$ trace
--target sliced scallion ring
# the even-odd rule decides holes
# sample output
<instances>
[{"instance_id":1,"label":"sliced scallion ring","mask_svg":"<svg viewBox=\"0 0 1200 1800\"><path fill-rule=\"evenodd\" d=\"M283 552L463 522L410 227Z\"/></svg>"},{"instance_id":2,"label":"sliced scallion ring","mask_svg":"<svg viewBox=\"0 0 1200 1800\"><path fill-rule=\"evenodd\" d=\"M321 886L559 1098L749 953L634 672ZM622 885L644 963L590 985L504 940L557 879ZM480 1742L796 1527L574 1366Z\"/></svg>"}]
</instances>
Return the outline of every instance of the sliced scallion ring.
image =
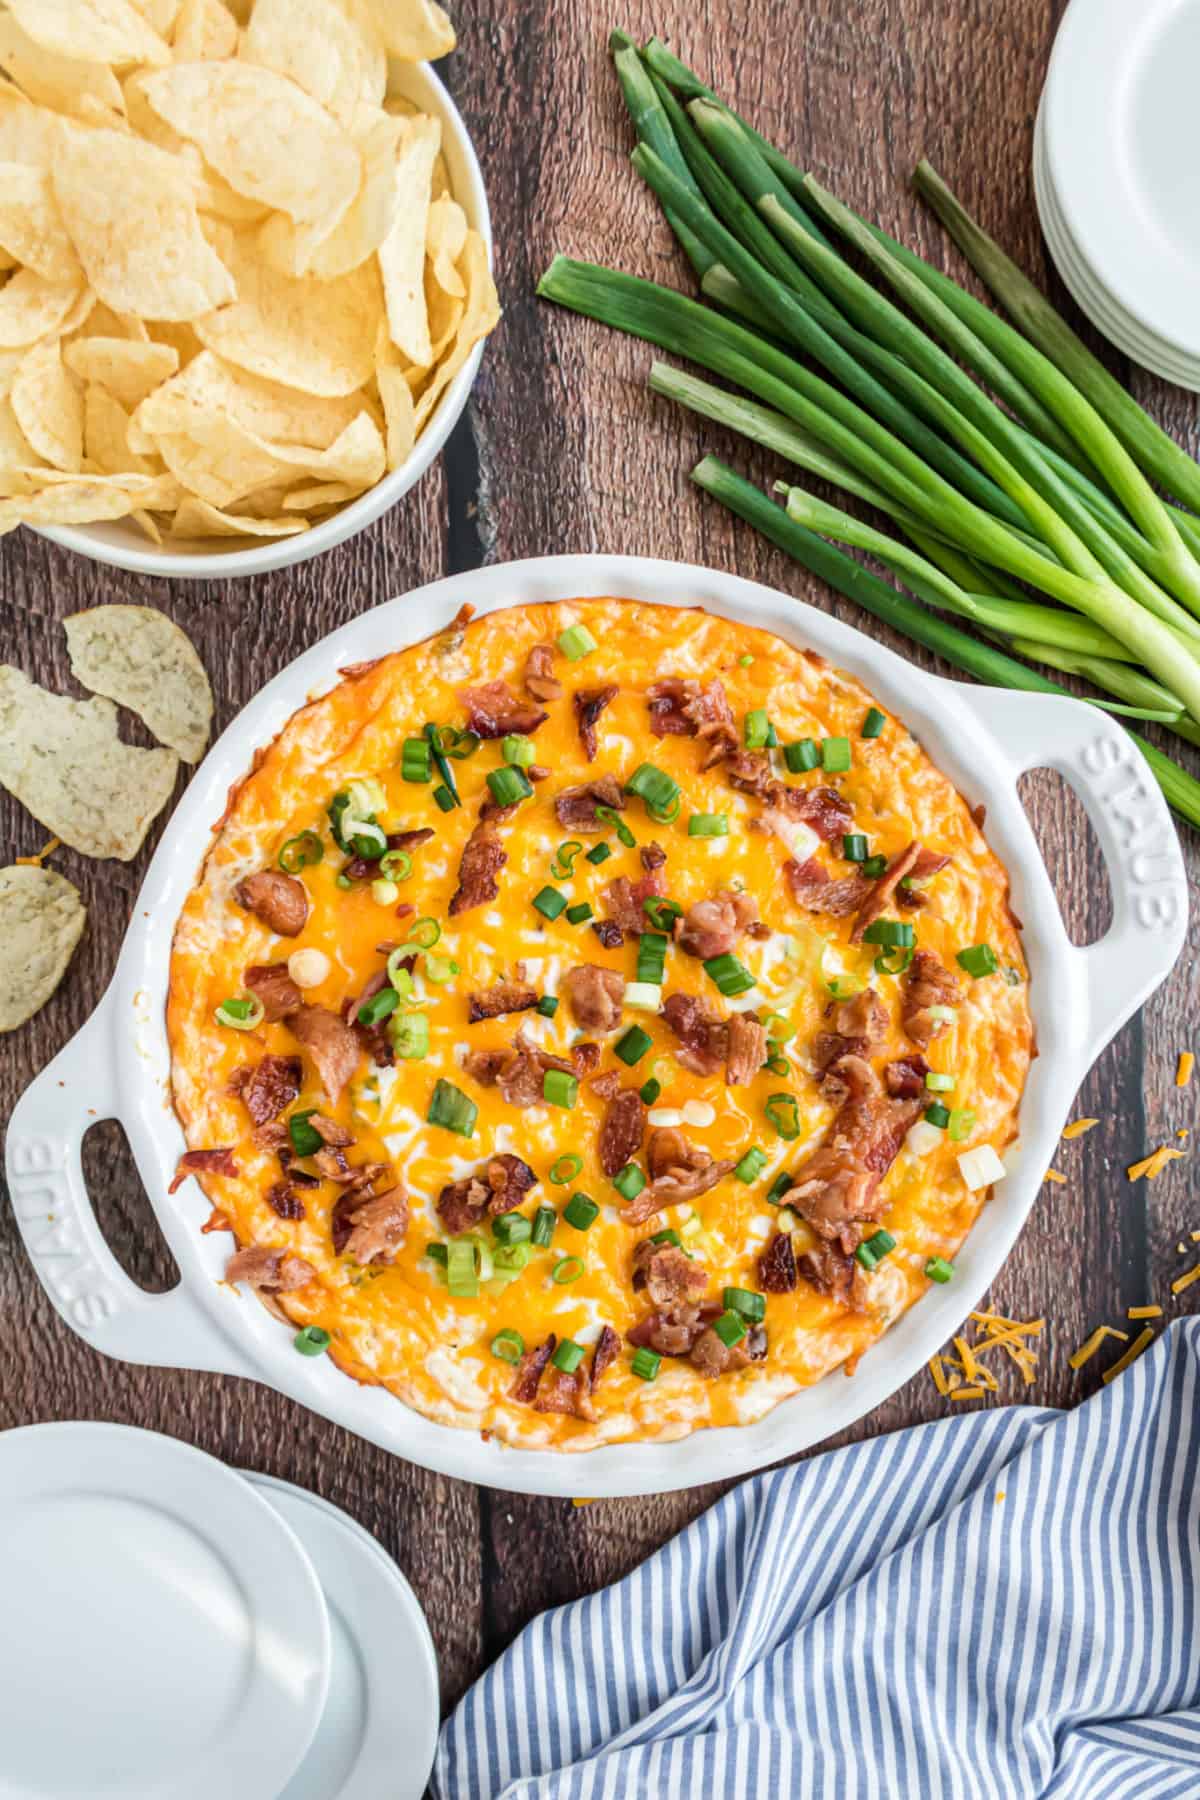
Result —
<instances>
[{"instance_id":1,"label":"sliced scallion ring","mask_svg":"<svg viewBox=\"0 0 1200 1800\"><path fill-rule=\"evenodd\" d=\"M614 808L604 805L596 805L595 810L596 818L612 827L623 846L630 848L636 846L636 839L632 831Z\"/></svg>"},{"instance_id":2,"label":"sliced scallion ring","mask_svg":"<svg viewBox=\"0 0 1200 1800\"><path fill-rule=\"evenodd\" d=\"M765 1114L779 1136L786 1141L793 1141L800 1136L800 1119L798 1102L794 1094L783 1092L770 1095L765 1104Z\"/></svg>"},{"instance_id":3,"label":"sliced scallion ring","mask_svg":"<svg viewBox=\"0 0 1200 1800\"><path fill-rule=\"evenodd\" d=\"M214 1015L219 1023L235 1030L252 1031L264 1019L264 1007L257 998L247 996L226 999L217 1006Z\"/></svg>"},{"instance_id":4,"label":"sliced scallion ring","mask_svg":"<svg viewBox=\"0 0 1200 1800\"><path fill-rule=\"evenodd\" d=\"M556 880L567 880L572 873L575 861L583 851L584 845L577 840L567 840L560 844L555 852L551 865L551 872Z\"/></svg>"},{"instance_id":5,"label":"sliced scallion ring","mask_svg":"<svg viewBox=\"0 0 1200 1800\"><path fill-rule=\"evenodd\" d=\"M389 983L403 999L412 994L415 986L411 972L407 965L412 959L413 953L400 946L389 953L386 966Z\"/></svg>"},{"instance_id":6,"label":"sliced scallion ring","mask_svg":"<svg viewBox=\"0 0 1200 1800\"><path fill-rule=\"evenodd\" d=\"M387 850L379 861L379 873L382 878L397 882L405 881L412 874L413 864L411 854L403 850Z\"/></svg>"},{"instance_id":7,"label":"sliced scallion ring","mask_svg":"<svg viewBox=\"0 0 1200 1800\"><path fill-rule=\"evenodd\" d=\"M319 835L309 828L285 842L278 855L278 867L290 874L297 874L302 868L321 862L324 854L324 845Z\"/></svg>"},{"instance_id":8,"label":"sliced scallion ring","mask_svg":"<svg viewBox=\"0 0 1200 1800\"><path fill-rule=\"evenodd\" d=\"M444 985L460 973L460 965L452 958L435 954L431 951L424 954L423 971L427 980L439 985Z\"/></svg>"},{"instance_id":9,"label":"sliced scallion ring","mask_svg":"<svg viewBox=\"0 0 1200 1800\"><path fill-rule=\"evenodd\" d=\"M582 1157L575 1153L566 1153L558 1157L550 1169L548 1179L556 1185L567 1185L577 1178L582 1171L583 1165Z\"/></svg>"},{"instance_id":10,"label":"sliced scallion ring","mask_svg":"<svg viewBox=\"0 0 1200 1800\"><path fill-rule=\"evenodd\" d=\"M433 948L441 938L441 927L437 920L429 916L423 916L414 922L407 935L407 942L426 950Z\"/></svg>"}]
</instances>

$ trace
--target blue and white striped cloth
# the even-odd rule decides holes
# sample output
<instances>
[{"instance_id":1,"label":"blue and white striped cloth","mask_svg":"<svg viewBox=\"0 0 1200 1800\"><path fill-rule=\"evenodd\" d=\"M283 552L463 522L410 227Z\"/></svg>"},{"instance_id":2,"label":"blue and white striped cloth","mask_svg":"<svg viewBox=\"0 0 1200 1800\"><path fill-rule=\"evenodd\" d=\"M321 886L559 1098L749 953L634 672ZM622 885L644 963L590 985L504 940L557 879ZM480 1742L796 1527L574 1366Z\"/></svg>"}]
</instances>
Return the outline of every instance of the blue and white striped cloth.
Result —
<instances>
[{"instance_id":1,"label":"blue and white striped cloth","mask_svg":"<svg viewBox=\"0 0 1200 1800\"><path fill-rule=\"evenodd\" d=\"M1177 1323L1125 1374L1073 1413L1019 1407L957 1417L827 1454L745 1482L619 1584L538 1617L470 1691L443 1729L433 1778L437 1800L831 1800L986 1800L1195 1800L1200 1794L1200 1319Z\"/></svg>"}]
</instances>

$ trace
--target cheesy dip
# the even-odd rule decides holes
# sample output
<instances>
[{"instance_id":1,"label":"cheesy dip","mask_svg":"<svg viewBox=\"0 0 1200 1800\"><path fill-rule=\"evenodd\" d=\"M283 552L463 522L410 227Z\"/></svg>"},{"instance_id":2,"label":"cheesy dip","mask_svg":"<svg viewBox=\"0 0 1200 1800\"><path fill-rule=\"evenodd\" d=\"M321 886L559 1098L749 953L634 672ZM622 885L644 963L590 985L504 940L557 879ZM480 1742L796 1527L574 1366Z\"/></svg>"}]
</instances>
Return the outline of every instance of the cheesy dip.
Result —
<instances>
[{"instance_id":1,"label":"cheesy dip","mask_svg":"<svg viewBox=\"0 0 1200 1800\"><path fill-rule=\"evenodd\" d=\"M503 610L362 666L296 713L235 791L175 931L168 1012L175 1102L189 1146L177 1179L196 1173L214 1206L205 1228L234 1234L226 1280L254 1291L293 1329L298 1352L321 1354L440 1422L490 1432L511 1445L577 1450L749 1421L861 1353L934 1281L941 1281L1004 1165L1032 1052L1027 973L1005 876L964 801L897 718L884 714L857 680L775 636L696 610L611 598Z\"/></svg>"}]
</instances>

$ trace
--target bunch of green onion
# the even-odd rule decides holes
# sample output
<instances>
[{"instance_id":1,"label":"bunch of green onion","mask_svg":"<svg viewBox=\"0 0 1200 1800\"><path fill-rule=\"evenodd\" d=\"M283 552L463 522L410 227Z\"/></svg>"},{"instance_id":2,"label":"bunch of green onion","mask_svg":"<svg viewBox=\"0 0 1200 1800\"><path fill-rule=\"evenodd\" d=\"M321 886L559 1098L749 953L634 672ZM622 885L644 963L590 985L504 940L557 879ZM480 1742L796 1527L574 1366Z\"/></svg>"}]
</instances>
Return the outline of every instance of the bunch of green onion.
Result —
<instances>
[{"instance_id":1,"label":"bunch of green onion","mask_svg":"<svg viewBox=\"0 0 1200 1800\"><path fill-rule=\"evenodd\" d=\"M620 31L609 42L639 141L632 163L656 195L699 280L703 301L635 277L558 256L539 284L539 294L687 359L730 385L721 387L657 361L650 374L651 389L744 436L887 518L882 530L789 480L782 508L712 456L693 469L693 480L823 579L899 630L985 682L1042 693L1065 691L1030 662L1089 681L1093 703L1200 743L1200 467L1139 408L923 162L915 181L1014 324L859 216L790 162L655 39L642 50ZM1173 808L1200 825L1200 782L1139 736L1137 741ZM902 594L834 544L870 554L908 589ZM838 242L879 279L873 286L842 255Z\"/></svg>"}]
</instances>

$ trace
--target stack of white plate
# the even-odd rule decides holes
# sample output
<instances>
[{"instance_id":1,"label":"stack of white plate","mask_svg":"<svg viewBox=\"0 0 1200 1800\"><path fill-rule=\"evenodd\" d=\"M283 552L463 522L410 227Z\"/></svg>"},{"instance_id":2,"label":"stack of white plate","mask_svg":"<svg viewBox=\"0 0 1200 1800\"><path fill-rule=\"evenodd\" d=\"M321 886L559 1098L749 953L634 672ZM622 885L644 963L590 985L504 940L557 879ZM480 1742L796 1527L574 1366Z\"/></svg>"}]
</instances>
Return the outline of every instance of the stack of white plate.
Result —
<instances>
[{"instance_id":1,"label":"stack of white plate","mask_svg":"<svg viewBox=\"0 0 1200 1800\"><path fill-rule=\"evenodd\" d=\"M1057 36L1038 118L1034 160L1035 191L1043 231L1059 273L1079 305L1101 332L1137 363L1183 386L1200 392L1200 161L1190 137L1200 66L1200 0L1072 0Z\"/></svg>"},{"instance_id":2,"label":"stack of white plate","mask_svg":"<svg viewBox=\"0 0 1200 1800\"><path fill-rule=\"evenodd\" d=\"M436 1659L422 1612L399 1570L374 1540L343 1512L286 1483L239 1473L177 1440L118 1426L74 1423L30 1427L0 1434L0 1795L3 1800L345 1800L414 1800L424 1791L435 1748L438 1712Z\"/></svg>"}]
</instances>

